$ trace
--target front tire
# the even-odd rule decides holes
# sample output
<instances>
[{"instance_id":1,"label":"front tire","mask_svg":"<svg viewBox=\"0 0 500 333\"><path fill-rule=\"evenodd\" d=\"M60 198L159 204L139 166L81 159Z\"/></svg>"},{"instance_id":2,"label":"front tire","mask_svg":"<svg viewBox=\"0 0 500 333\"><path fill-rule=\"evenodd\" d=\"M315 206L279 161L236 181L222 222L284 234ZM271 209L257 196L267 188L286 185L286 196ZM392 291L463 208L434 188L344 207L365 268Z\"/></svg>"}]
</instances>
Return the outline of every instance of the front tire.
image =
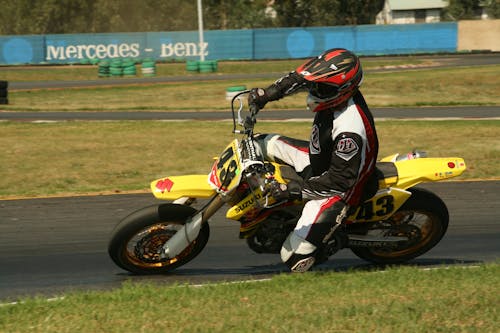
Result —
<instances>
[{"instance_id":1,"label":"front tire","mask_svg":"<svg viewBox=\"0 0 500 333\"><path fill-rule=\"evenodd\" d=\"M447 231L449 220L449 216L447 208L443 201L435 194L427 190L420 188L411 188L412 195L393 215L388 222L392 224L389 236L407 236L410 240L396 247L386 248L377 248L363 247L351 248L351 251L360 258L378 264L394 264L403 263L415 258L425 253L434 247L442 238Z\"/></svg>"},{"instance_id":2,"label":"front tire","mask_svg":"<svg viewBox=\"0 0 500 333\"><path fill-rule=\"evenodd\" d=\"M165 273L183 265L195 258L203 249L208 242L209 234L209 223L204 223L196 239L184 250L174 258L162 258L161 254L163 245L179 230L189 217L196 213L195 208L176 204L164 204L159 206L155 205L138 210L127 217L118 224L113 231L108 247L109 256L119 267L136 274L154 274Z\"/></svg>"}]
</instances>

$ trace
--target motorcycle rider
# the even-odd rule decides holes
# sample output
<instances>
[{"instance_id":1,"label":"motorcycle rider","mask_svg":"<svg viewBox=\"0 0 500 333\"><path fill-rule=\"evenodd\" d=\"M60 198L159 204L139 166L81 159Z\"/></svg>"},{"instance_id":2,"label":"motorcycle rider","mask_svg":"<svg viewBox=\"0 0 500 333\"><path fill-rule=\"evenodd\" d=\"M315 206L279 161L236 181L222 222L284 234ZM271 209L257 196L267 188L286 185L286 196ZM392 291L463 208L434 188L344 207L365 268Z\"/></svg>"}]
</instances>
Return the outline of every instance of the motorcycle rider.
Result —
<instances>
[{"instance_id":1,"label":"motorcycle rider","mask_svg":"<svg viewBox=\"0 0 500 333\"><path fill-rule=\"evenodd\" d=\"M310 174L299 184L290 182L287 189L277 188L273 190L275 196L287 199L300 196L307 201L293 232L288 236L281 249L281 258L293 272L303 272L309 270L316 261L315 252L326 245L338 227L345 219L350 211L377 189L377 180L374 172L378 151L378 140L372 115L359 89L364 75L359 58L349 50L338 48L325 51L315 58L308 60L294 71L279 79L266 88L252 88L248 98L250 106L262 109L268 102L278 100L301 90L308 90L307 102L308 108L315 113L309 142L275 134L265 134L257 136L257 141L264 156L270 160L290 165L301 175Z\"/></svg>"}]
</instances>

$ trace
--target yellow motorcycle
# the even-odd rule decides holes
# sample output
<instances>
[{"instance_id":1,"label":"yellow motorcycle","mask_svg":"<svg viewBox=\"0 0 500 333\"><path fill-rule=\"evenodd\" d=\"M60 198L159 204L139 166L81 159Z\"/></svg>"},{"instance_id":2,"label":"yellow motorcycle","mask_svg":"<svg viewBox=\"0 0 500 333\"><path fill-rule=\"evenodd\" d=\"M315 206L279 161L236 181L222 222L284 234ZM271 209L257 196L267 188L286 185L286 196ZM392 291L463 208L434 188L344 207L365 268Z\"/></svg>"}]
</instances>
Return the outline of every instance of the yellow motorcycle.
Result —
<instances>
[{"instance_id":1,"label":"yellow motorcycle","mask_svg":"<svg viewBox=\"0 0 500 333\"><path fill-rule=\"evenodd\" d=\"M243 118L244 104L240 96L249 92L245 91L233 97L231 104L233 123L233 133L242 135L241 139L235 138L215 160L209 174L174 176L159 179L151 182L151 190L155 197L170 202L140 209L122 220L114 229L108 247L109 256L118 266L133 273L142 274L164 273L188 263L203 250L209 238L209 220L218 210L227 204L226 218L240 223L240 238L245 239L249 247L257 253L278 253L288 234L293 230L305 203L299 200L277 200L270 189L278 183L287 183L298 176L290 166L263 160L255 148L254 136L255 110L250 110L250 115ZM442 239L448 227L449 217L447 207L437 195L429 191L415 186L420 183L439 181L461 175L467 169L464 160L458 157L428 158L415 151L405 156L393 155L384 158L377 163L377 172L379 188L375 195L361 204L334 233L324 247L318 249L315 255L317 264L323 262L342 248L348 248L360 258L378 264L392 264L405 262L426 253ZM200 200L205 204L199 209L193 208L193 203Z\"/></svg>"}]
</instances>

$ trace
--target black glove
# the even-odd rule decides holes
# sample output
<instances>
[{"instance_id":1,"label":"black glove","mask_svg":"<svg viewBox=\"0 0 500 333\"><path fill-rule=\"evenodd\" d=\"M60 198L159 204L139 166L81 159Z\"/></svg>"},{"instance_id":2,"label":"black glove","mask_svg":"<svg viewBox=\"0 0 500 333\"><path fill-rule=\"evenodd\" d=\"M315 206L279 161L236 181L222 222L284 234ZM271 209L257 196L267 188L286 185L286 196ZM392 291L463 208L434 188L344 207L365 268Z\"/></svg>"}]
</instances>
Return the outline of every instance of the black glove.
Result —
<instances>
[{"instance_id":1,"label":"black glove","mask_svg":"<svg viewBox=\"0 0 500 333\"><path fill-rule=\"evenodd\" d=\"M244 124L244 128L247 129L253 128L256 122L256 120L255 116L247 116L245 119Z\"/></svg>"},{"instance_id":2,"label":"black glove","mask_svg":"<svg viewBox=\"0 0 500 333\"><path fill-rule=\"evenodd\" d=\"M271 182L268 186L268 190L271 195L276 201L297 200L302 200L302 188L298 182L292 180L287 184L283 184L276 181Z\"/></svg>"},{"instance_id":3,"label":"black glove","mask_svg":"<svg viewBox=\"0 0 500 333\"><path fill-rule=\"evenodd\" d=\"M260 110L261 109L266 105L269 100L268 96L264 88L252 88L248 96L248 102L249 106L254 105Z\"/></svg>"}]
</instances>

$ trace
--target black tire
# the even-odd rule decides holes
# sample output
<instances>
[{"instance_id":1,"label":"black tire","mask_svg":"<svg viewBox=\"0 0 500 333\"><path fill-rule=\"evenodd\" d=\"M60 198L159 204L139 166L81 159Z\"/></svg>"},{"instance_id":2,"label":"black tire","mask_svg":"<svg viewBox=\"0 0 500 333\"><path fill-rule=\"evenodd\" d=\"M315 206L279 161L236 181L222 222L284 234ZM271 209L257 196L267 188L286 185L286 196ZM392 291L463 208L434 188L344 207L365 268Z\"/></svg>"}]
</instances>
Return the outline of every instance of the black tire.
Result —
<instances>
[{"instance_id":1,"label":"black tire","mask_svg":"<svg viewBox=\"0 0 500 333\"><path fill-rule=\"evenodd\" d=\"M147 207L133 213L120 222L113 231L108 247L109 256L119 267L136 274L159 274L168 272L187 263L196 257L204 248L209 238L209 223L204 223L197 238L182 252L173 259L160 258L158 252L165 242L177 232L175 228L185 223L186 219L194 214L196 210L190 207L176 204L162 204L164 205Z\"/></svg>"},{"instance_id":2,"label":"black tire","mask_svg":"<svg viewBox=\"0 0 500 333\"><path fill-rule=\"evenodd\" d=\"M8 95L8 91L5 89L1 89L0 87L0 98L6 98Z\"/></svg>"},{"instance_id":3,"label":"black tire","mask_svg":"<svg viewBox=\"0 0 500 333\"><path fill-rule=\"evenodd\" d=\"M411 217L403 226L410 227L405 231L402 226L400 232L391 235L401 235L412 236L413 234L414 239L402 245L395 248L377 248L359 247L351 248L351 251L360 258L376 264L397 264L406 262L419 256L425 253L434 247L442 238L447 231L449 220L449 216L447 208L443 201L435 194L427 190L420 188L411 188L412 196L398 210L391 218L400 216ZM419 222L424 222L420 227L415 225ZM418 227L417 238L414 234ZM423 217L424 221L420 221Z\"/></svg>"},{"instance_id":4,"label":"black tire","mask_svg":"<svg viewBox=\"0 0 500 333\"><path fill-rule=\"evenodd\" d=\"M0 89L5 89L5 91L8 87L8 81L6 81L0 80Z\"/></svg>"}]
</instances>

